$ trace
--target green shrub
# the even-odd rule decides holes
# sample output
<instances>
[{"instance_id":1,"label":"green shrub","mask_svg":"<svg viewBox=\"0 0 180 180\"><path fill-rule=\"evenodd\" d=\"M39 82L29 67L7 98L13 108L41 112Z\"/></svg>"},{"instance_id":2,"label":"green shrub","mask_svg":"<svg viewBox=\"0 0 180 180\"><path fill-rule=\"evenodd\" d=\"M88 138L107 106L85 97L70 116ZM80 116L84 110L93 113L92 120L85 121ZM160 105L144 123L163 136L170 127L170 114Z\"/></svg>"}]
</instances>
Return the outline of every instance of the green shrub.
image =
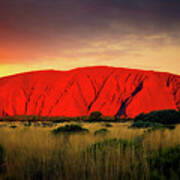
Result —
<instances>
[{"instance_id":1,"label":"green shrub","mask_svg":"<svg viewBox=\"0 0 180 180\"><path fill-rule=\"evenodd\" d=\"M112 127L112 124L108 123L105 123L104 126L107 127Z\"/></svg>"},{"instance_id":2,"label":"green shrub","mask_svg":"<svg viewBox=\"0 0 180 180\"><path fill-rule=\"evenodd\" d=\"M132 128L149 128L146 132L150 133L150 132L158 130L164 130L166 129L173 130L175 129L175 125L167 125L155 122L147 121L138 120L138 121L133 122L133 124L129 127Z\"/></svg>"},{"instance_id":3,"label":"green shrub","mask_svg":"<svg viewBox=\"0 0 180 180\"><path fill-rule=\"evenodd\" d=\"M90 117L89 115L90 120L94 121L99 120L101 120L102 113L98 111L93 111L95 112L91 112Z\"/></svg>"},{"instance_id":4,"label":"green shrub","mask_svg":"<svg viewBox=\"0 0 180 180\"><path fill-rule=\"evenodd\" d=\"M88 129L83 128L79 125L73 124L69 125L67 125L60 127L57 128L52 131L53 134L68 133L81 133L82 132L83 133L88 132Z\"/></svg>"},{"instance_id":5,"label":"green shrub","mask_svg":"<svg viewBox=\"0 0 180 180\"><path fill-rule=\"evenodd\" d=\"M13 129L17 128L17 126L15 125L10 125L12 126L8 126Z\"/></svg>"},{"instance_id":6,"label":"green shrub","mask_svg":"<svg viewBox=\"0 0 180 180\"><path fill-rule=\"evenodd\" d=\"M164 124L175 124L180 123L180 112L175 110L161 110L159 111L153 111L147 114L142 114L144 113L137 115L139 116L136 116L134 120L135 122L140 120L142 121L146 121L147 123L147 121L159 123Z\"/></svg>"},{"instance_id":7,"label":"green shrub","mask_svg":"<svg viewBox=\"0 0 180 180\"><path fill-rule=\"evenodd\" d=\"M95 137L97 135L103 135L104 136L105 134L106 136L109 131L107 129L103 128L100 129L94 132Z\"/></svg>"},{"instance_id":8,"label":"green shrub","mask_svg":"<svg viewBox=\"0 0 180 180\"><path fill-rule=\"evenodd\" d=\"M146 116L148 115L144 113L141 113L135 117L134 120L135 121L143 120L145 117Z\"/></svg>"},{"instance_id":9,"label":"green shrub","mask_svg":"<svg viewBox=\"0 0 180 180\"><path fill-rule=\"evenodd\" d=\"M173 179L180 179L180 145L177 145L177 146L165 149L161 149L157 152L155 153L148 159L150 167L150 173L151 179L162 179L162 178L166 180Z\"/></svg>"},{"instance_id":10,"label":"green shrub","mask_svg":"<svg viewBox=\"0 0 180 180\"><path fill-rule=\"evenodd\" d=\"M157 127L162 127L163 125L159 123L147 121L137 120L139 121L136 121L129 127L134 128L142 128Z\"/></svg>"}]
</instances>

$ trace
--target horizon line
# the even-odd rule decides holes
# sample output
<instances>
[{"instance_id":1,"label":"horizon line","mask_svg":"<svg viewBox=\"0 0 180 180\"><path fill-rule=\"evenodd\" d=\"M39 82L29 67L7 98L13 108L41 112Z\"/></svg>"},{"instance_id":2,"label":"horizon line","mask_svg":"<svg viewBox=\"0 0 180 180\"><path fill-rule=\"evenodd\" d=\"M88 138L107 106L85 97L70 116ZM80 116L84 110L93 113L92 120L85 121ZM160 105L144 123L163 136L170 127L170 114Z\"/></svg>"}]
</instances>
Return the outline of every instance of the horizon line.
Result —
<instances>
[{"instance_id":1,"label":"horizon line","mask_svg":"<svg viewBox=\"0 0 180 180\"><path fill-rule=\"evenodd\" d=\"M80 69L93 68L107 68L120 69L127 70L138 71L147 72L162 73L169 74L173 75L180 76L180 74L170 72L166 71L162 71L150 69L149 70L138 68L122 67L123 66L116 67L118 66L102 65L88 65L90 66L85 66L72 68L65 70L60 70L51 68L49 69L40 69L29 71L24 71L8 75L2 76L0 76L0 79L8 77L16 76L17 75L21 75L29 73L42 72L49 72L53 71L58 72L64 72L75 71Z\"/></svg>"}]
</instances>

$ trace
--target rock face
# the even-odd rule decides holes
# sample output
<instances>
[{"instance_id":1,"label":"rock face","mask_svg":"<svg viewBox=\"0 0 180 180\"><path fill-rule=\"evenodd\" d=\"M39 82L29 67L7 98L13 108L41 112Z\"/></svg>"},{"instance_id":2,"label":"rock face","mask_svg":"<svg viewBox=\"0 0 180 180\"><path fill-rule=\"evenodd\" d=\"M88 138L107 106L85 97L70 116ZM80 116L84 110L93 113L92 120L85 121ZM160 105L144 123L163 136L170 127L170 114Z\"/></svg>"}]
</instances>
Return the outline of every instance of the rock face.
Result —
<instances>
[{"instance_id":1,"label":"rock face","mask_svg":"<svg viewBox=\"0 0 180 180\"><path fill-rule=\"evenodd\" d=\"M144 71L120 68L106 67L89 67L85 68L80 68L69 71L44 71L32 72L5 77L0 79L0 116L27 115L50 116L81 116L90 114L93 111L101 111L104 115L111 116L118 115L122 117L133 117L142 112L146 113L153 110L172 109L176 109L180 108L180 76L167 73L163 73L150 71Z\"/></svg>"}]
</instances>

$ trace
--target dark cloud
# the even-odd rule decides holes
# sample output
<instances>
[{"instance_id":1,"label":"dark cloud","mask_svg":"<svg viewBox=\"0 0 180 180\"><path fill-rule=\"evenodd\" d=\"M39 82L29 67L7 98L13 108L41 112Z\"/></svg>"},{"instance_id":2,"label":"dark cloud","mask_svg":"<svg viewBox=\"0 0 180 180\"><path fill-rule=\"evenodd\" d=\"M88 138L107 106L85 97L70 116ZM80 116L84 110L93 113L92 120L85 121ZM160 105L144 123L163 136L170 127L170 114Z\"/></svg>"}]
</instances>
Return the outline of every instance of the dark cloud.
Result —
<instances>
[{"instance_id":1,"label":"dark cloud","mask_svg":"<svg viewBox=\"0 0 180 180\"><path fill-rule=\"evenodd\" d=\"M13 47L22 46L27 49L36 49L29 51L29 55L37 51L46 52L50 51L50 54L62 54L64 50L69 48L73 49L80 48L94 48L90 42L103 41L109 41L109 43L115 44L126 39L128 35L132 34L136 36L136 40L132 42L147 41L146 37L149 36L165 34L165 36L155 38L153 46L157 43L162 45L167 42L166 37L168 37L168 43L180 44L180 0L15 0L0 0L0 46L10 46L13 52ZM136 47L132 46L130 51L133 51ZM40 56L39 52L34 56ZM55 47L58 46L58 51ZM107 54L110 53L108 49ZM97 54L102 52L100 50ZM118 54L116 51L114 54Z\"/></svg>"},{"instance_id":2,"label":"dark cloud","mask_svg":"<svg viewBox=\"0 0 180 180\"><path fill-rule=\"evenodd\" d=\"M135 31L147 33L162 32L169 33L178 32L180 28L179 18L180 19L180 0L106 0L67 0L69 1L61 0L19 0L15 1L9 0L1 0L0 5L0 25L10 33L27 35L32 34L53 36L53 33L76 34L81 33L81 36L85 36L93 30L92 34L95 33L119 31L122 33L127 33ZM110 26L112 22L122 25L121 28L115 30ZM126 25L126 29L123 28L123 25Z\"/></svg>"}]
</instances>

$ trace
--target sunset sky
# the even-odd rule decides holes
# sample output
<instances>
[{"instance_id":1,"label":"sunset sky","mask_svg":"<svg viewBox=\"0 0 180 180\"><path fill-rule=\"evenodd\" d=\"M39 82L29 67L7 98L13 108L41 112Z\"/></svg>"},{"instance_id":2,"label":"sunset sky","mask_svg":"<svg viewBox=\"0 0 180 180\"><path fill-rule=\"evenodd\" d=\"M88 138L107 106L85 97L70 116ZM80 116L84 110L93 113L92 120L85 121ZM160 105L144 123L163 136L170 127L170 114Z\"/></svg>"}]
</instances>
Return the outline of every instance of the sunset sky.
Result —
<instances>
[{"instance_id":1,"label":"sunset sky","mask_svg":"<svg viewBox=\"0 0 180 180\"><path fill-rule=\"evenodd\" d=\"M55 69L62 70L85 66L104 65L162 71L166 71L178 74L180 74L180 0L0 0L0 77L16 73L44 69Z\"/></svg>"}]
</instances>

